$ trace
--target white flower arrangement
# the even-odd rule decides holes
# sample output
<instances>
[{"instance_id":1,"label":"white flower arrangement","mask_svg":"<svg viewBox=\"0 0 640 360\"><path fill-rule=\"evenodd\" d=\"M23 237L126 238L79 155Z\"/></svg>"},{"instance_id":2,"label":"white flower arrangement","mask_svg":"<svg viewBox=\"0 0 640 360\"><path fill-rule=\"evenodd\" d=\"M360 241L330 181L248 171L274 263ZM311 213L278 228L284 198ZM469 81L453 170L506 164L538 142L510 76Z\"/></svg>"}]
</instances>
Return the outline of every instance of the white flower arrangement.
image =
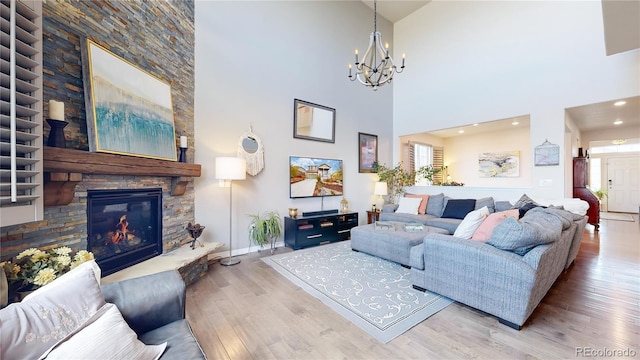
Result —
<instances>
[{"instance_id":1,"label":"white flower arrangement","mask_svg":"<svg viewBox=\"0 0 640 360\"><path fill-rule=\"evenodd\" d=\"M41 250L34 248L27 249L18 254L13 261L0 262L0 266L4 269L10 287L18 290L26 288L32 290L50 283L58 277L85 262L94 259L93 253L85 250L77 251L74 255L74 251L68 247L61 247L48 250Z\"/></svg>"}]
</instances>

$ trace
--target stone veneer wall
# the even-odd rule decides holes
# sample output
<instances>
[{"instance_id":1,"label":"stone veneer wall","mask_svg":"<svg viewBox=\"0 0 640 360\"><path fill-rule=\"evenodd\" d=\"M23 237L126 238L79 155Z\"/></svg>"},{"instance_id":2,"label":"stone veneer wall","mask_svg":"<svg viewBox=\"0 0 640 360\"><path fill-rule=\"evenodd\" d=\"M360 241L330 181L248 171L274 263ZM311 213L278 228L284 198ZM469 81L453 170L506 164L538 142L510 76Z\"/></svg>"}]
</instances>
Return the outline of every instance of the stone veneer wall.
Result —
<instances>
[{"instance_id":1,"label":"stone veneer wall","mask_svg":"<svg viewBox=\"0 0 640 360\"><path fill-rule=\"evenodd\" d=\"M114 1L83 1L43 0L43 51L44 115L48 114L48 100L53 99L65 102L65 116L69 124L65 129L68 148L88 150L88 143L81 62L80 43L84 38L89 38L119 56L171 85L176 137L187 134L189 141L188 162L193 160L194 112L194 49L195 43L194 0ZM87 190L96 189L159 187L163 188L163 246L166 251L190 240L185 229L187 222L194 222L194 192L192 180L183 196L170 196L171 178L159 177L108 176L84 175L83 181L77 186L76 195L71 204L64 206L46 207L43 221L0 228L0 260L6 260L26 248L33 247L69 246L82 249L86 248L86 198ZM49 126L44 124L45 143L48 136Z\"/></svg>"}]
</instances>

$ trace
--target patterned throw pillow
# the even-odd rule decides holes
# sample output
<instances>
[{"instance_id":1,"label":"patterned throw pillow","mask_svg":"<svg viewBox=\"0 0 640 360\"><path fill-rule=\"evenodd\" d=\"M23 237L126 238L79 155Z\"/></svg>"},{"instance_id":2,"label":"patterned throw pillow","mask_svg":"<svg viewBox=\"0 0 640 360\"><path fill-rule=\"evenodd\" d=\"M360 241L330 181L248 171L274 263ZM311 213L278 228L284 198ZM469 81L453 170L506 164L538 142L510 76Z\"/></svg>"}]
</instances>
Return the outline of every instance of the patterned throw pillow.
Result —
<instances>
[{"instance_id":1,"label":"patterned throw pillow","mask_svg":"<svg viewBox=\"0 0 640 360\"><path fill-rule=\"evenodd\" d=\"M43 287L36 293L19 303L12 304L0 310L0 323L2 327L0 334L0 359L31 359L36 358L52 347L55 343L80 327L104 305L105 301L95 276L91 262L87 262Z\"/></svg>"},{"instance_id":2,"label":"patterned throw pillow","mask_svg":"<svg viewBox=\"0 0 640 360\"><path fill-rule=\"evenodd\" d=\"M523 194L518 201L514 204L512 208L515 209L521 208L522 207L528 204L532 204L538 206L540 205L538 204L527 195L525 194Z\"/></svg>"},{"instance_id":3,"label":"patterned throw pillow","mask_svg":"<svg viewBox=\"0 0 640 360\"><path fill-rule=\"evenodd\" d=\"M157 360L165 350L167 342L157 345L146 345L138 339L136 333L127 325L120 312L114 304L108 303L101 308L86 324L83 328L58 343L47 355L46 359L115 359L142 359Z\"/></svg>"}]
</instances>

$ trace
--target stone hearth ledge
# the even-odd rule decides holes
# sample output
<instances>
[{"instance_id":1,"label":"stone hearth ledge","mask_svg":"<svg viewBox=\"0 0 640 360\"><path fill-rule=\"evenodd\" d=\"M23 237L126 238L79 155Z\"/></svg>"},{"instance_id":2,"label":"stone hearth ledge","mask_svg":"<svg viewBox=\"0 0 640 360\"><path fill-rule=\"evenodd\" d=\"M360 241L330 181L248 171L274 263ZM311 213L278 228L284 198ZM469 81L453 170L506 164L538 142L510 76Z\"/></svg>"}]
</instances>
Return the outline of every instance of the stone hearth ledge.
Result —
<instances>
[{"instance_id":1,"label":"stone hearth ledge","mask_svg":"<svg viewBox=\"0 0 640 360\"><path fill-rule=\"evenodd\" d=\"M180 247L117 272L102 278L100 283L104 284L116 282L127 279L139 277L168 270L174 269L179 271L188 285L198 279L188 275L193 272L188 268L199 262L201 268L199 271L201 277L207 269L208 255L224 245L218 242L198 242L195 249L191 249L190 244L186 244Z\"/></svg>"}]
</instances>

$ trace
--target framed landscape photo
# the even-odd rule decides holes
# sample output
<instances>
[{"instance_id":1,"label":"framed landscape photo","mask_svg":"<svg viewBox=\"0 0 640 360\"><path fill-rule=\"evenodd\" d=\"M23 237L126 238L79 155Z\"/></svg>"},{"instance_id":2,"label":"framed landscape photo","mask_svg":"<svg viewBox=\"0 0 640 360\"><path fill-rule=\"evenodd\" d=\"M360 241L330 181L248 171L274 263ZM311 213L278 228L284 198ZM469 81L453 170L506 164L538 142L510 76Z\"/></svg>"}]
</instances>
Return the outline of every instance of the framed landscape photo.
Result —
<instances>
[{"instance_id":1,"label":"framed landscape photo","mask_svg":"<svg viewBox=\"0 0 640 360\"><path fill-rule=\"evenodd\" d=\"M90 40L86 39L82 43L82 58L88 138L90 151L129 155L175 161L177 156L172 102L170 85L140 69Z\"/></svg>"},{"instance_id":2,"label":"framed landscape photo","mask_svg":"<svg viewBox=\"0 0 640 360\"><path fill-rule=\"evenodd\" d=\"M375 173L374 164L378 158L378 137L375 135L363 133L358 133L359 155L359 173Z\"/></svg>"}]
</instances>

